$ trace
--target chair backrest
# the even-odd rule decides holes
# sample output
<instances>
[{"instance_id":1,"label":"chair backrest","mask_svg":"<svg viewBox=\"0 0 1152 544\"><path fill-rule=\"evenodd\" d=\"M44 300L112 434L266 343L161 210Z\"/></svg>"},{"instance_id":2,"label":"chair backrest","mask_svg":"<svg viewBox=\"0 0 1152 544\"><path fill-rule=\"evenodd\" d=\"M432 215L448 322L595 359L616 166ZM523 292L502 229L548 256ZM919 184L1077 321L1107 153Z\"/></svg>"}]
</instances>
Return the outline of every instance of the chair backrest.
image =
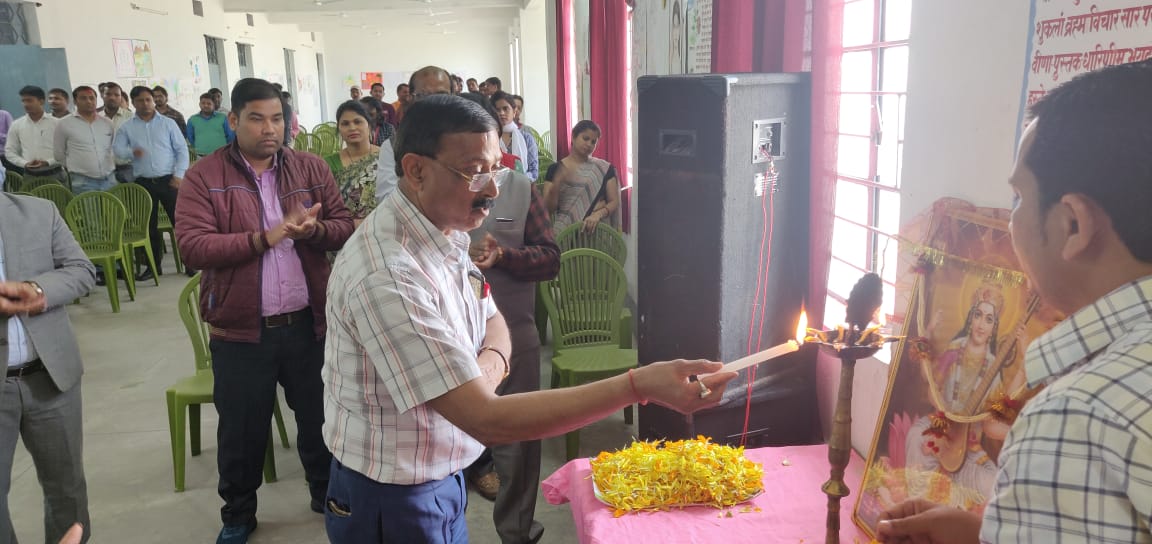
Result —
<instances>
[{"instance_id":1,"label":"chair backrest","mask_svg":"<svg viewBox=\"0 0 1152 544\"><path fill-rule=\"evenodd\" d=\"M13 193L22 191L23 176L17 172L11 171L6 171L3 183L3 191Z\"/></svg>"},{"instance_id":2,"label":"chair backrest","mask_svg":"<svg viewBox=\"0 0 1152 544\"><path fill-rule=\"evenodd\" d=\"M39 187L47 185L59 185L63 187L59 179L51 177L26 177L21 184L21 191L30 192Z\"/></svg>"},{"instance_id":3,"label":"chair backrest","mask_svg":"<svg viewBox=\"0 0 1152 544\"><path fill-rule=\"evenodd\" d=\"M106 192L118 198L127 211L127 218L124 230L124 236L130 240L138 240L148 236L149 230L149 221L153 205L152 197L145 188L134 183L117 184Z\"/></svg>"},{"instance_id":4,"label":"chair backrest","mask_svg":"<svg viewBox=\"0 0 1152 544\"><path fill-rule=\"evenodd\" d=\"M211 369L211 357L209 347L209 337L207 325L201 318L199 307L200 299L200 288L201 272L192 277L181 291L178 302L178 311L193 347L194 359L197 372Z\"/></svg>"},{"instance_id":5,"label":"chair backrest","mask_svg":"<svg viewBox=\"0 0 1152 544\"><path fill-rule=\"evenodd\" d=\"M318 131L313 134L314 144L319 148L315 148L311 151L321 156L325 156L339 151L339 140L335 131L326 131Z\"/></svg>"},{"instance_id":6,"label":"chair backrest","mask_svg":"<svg viewBox=\"0 0 1152 544\"><path fill-rule=\"evenodd\" d=\"M590 233L583 232L583 222L576 222L566 228L556 236L556 242L562 252L580 248L596 249L613 257L619 264L624 265L627 257L627 247L620 232L614 228L600 222L594 232Z\"/></svg>"},{"instance_id":7,"label":"chair backrest","mask_svg":"<svg viewBox=\"0 0 1152 544\"><path fill-rule=\"evenodd\" d=\"M74 197L73 193L64 186L57 184L47 184L36 188L31 191L32 195L52 201L57 207L62 217L68 205Z\"/></svg>"},{"instance_id":8,"label":"chair backrest","mask_svg":"<svg viewBox=\"0 0 1152 544\"><path fill-rule=\"evenodd\" d=\"M93 191L76 196L69 204L65 211L64 217L80 246L87 251L99 251L108 252L122 250L124 224L126 220L127 212L120 200L107 192Z\"/></svg>"},{"instance_id":9,"label":"chair backrest","mask_svg":"<svg viewBox=\"0 0 1152 544\"><path fill-rule=\"evenodd\" d=\"M627 282L623 268L612 256L594 249L580 248L562 253L559 273L556 279L539 283L538 289L553 327L553 348L558 351L565 347L606 344L619 345L619 323L627 287Z\"/></svg>"}]
</instances>

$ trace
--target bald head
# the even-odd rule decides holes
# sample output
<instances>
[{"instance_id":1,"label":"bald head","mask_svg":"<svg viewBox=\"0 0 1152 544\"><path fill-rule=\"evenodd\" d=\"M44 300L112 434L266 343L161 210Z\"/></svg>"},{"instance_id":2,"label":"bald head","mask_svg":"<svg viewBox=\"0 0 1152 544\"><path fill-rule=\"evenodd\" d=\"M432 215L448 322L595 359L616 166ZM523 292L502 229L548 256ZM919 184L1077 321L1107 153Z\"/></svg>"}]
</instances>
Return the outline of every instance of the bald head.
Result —
<instances>
[{"instance_id":1,"label":"bald head","mask_svg":"<svg viewBox=\"0 0 1152 544\"><path fill-rule=\"evenodd\" d=\"M435 66L427 66L413 73L409 81L409 86L412 100L416 101L431 95L438 94L451 94L452 88L450 74L442 68Z\"/></svg>"}]
</instances>

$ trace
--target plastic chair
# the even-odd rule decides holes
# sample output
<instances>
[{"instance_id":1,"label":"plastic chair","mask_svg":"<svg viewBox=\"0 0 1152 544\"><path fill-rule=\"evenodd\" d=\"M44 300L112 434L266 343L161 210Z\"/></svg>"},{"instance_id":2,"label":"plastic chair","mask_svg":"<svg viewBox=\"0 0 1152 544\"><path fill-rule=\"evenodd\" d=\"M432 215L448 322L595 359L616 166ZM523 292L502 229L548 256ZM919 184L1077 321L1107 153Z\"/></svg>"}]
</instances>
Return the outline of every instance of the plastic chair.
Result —
<instances>
[{"instance_id":1,"label":"plastic chair","mask_svg":"<svg viewBox=\"0 0 1152 544\"><path fill-rule=\"evenodd\" d=\"M182 290L178 302L178 311L192 344L196 373L179 381L166 390L166 394L173 462L175 492L183 492L185 488L185 447L186 429L190 430L190 450L193 457L201 454L200 405L213 403L213 378L207 326L200 318L199 307L201 273L197 273ZM273 449L273 437L270 436L265 456L264 473L265 481L271 483L277 479ZM276 399L273 414L284 449L290 447L278 399Z\"/></svg>"},{"instance_id":2,"label":"plastic chair","mask_svg":"<svg viewBox=\"0 0 1152 544\"><path fill-rule=\"evenodd\" d=\"M608 225L600 223L593 233L585 233L582 229L583 224L578 222L568 226L556 236L556 242L562 253L576 248L587 248L599 250L613 257L621 266L625 265L627 257L627 247L620 232ZM629 308L624 308L620 313L620 325L621 348L632 348L632 314ZM547 326L547 317L542 305L537 303L537 325L540 337L542 343L546 342Z\"/></svg>"},{"instance_id":3,"label":"plastic chair","mask_svg":"<svg viewBox=\"0 0 1152 544\"><path fill-rule=\"evenodd\" d=\"M144 251L153 274L154 285L159 286L158 271L150 240L149 225L150 216L153 206L152 196L141 185L133 184L118 184L107 191L120 200L128 212L123 238L124 250L128 263L126 270L135 270L135 249L141 247Z\"/></svg>"},{"instance_id":4,"label":"plastic chair","mask_svg":"<svg viewBox=\"0 0 1152 544\"><path fill-rule=\"evenodd\" d=\"M25 177L21 185L20 190L26 192L30 192L39 187L47 185L57 185L66 188L59 179L51 177Z\"/></svg>"},{"instance_id":5,"label":"plastic chair","mask_svg":"<svg viewBox=\"0 0 1152 544\"><path fill-rule=\"evenodd\" d=\"M64 216L78 243L92 263L102 266L113 312L118 313L120 309L116 271L117 263L121 264L131 300L135 300L135 282L124 256L123 233L127 215L127 210L117 197L105 192L93 191L76 196L66 208Z\"/></svg>"},{"instance_id":6,"label":"plastic chair","mask_svg":"<svg viewBox=\"0 0 1152 544\"><path fill-rule=\"evenodd\" d=\"M320 155L321 157L336 153L339 149L339 139L334 131L320 131L313 133L314 143L319 145L319 149L313 149L313 153Z\"/></svg>"},{"instance_id":7,"label":"plastic chair","mask_svg":"<svg viewBox=\"0 0 1152 544\"><path fill-rule=\"evenodd\" d=\"M11 171L6 171L3 183L3 192L16 193L22 191L23 176L17 172Z\"/></svg>"},{"instance_id":8,"label":"plastic chair","mask_svg":"<svg viewBox=\"0 0 1152 544\"><path fill-rule=\"evenodd\" d=\"M539 283L538 290L553 328L552 388L574 386L622 374L637 366L637 350L620 348L619 316L623 306L627 283L623 267L609 255L598 250L581 248L562 253L559 275L556 279ZM579 454L579 435L577 430L566 434L566 453L569 461ZM627 406L624 413L626 423L632 423L632 406Z\"/></svg>"},{"instance_id":9,"label":"plastic chair","mask_svg":"<svg viewBox=\"0 0 1152 544\"><path fill-rule=\"evenodd\" d=\"M183 273L184 269L182 261L174 232L174 224L163 206L158 206L158 214L157 227L162 239L164 234L168 234L171 244L176 269L178 273Z\"/></svg>"},{"instance_id":10,"label":"plastic chair","mask_svg":"<svg viewBox=\"0 0 1152 544\"><path fill-rule=\"evenodd\" d=\"M62 217L68 205L73 199L75 195L64 186L56 184L46 184L32 190L31 195L52 201L56 206Z\"/></svg>"},{"instance_id":11,"label":"plastic chair","mask_svg":"<svg viewBox=\"0 0 1152 544\"><path fill-rule=\"evenodd\" d=\"M294 139L292 147L295 151L310 152L313 145L314 135L302 132Z\"/></svg>"}]
</instances>

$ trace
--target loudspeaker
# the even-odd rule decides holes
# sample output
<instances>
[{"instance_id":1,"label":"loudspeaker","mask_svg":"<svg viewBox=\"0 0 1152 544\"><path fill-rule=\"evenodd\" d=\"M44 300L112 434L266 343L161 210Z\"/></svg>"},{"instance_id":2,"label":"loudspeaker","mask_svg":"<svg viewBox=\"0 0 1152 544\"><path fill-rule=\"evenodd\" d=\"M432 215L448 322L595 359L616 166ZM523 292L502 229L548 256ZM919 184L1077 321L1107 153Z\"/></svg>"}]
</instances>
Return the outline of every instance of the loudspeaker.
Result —
<instances>
[{"instance_id":1,"label":"loudspeaker","mask_svg":"<svg viewBox=\"0 0 1152 544\"><path fill-rule=\"evenodd\" d=\"M810 84L806 74L645 76L638 80L639 121L637 199L638 273L637 328L640 365L677 358L700 358L729 361L792 339L808 286L809 149L810 145ZM747 446L809 444L821 441L815 391L815 350L803 350L755 367L730 384L720 405L688 417L656 405L639 407L639 432L641 439L684 438L704 434L721 443L739 443L747 420Z\"/></svg>"}]
</instances>

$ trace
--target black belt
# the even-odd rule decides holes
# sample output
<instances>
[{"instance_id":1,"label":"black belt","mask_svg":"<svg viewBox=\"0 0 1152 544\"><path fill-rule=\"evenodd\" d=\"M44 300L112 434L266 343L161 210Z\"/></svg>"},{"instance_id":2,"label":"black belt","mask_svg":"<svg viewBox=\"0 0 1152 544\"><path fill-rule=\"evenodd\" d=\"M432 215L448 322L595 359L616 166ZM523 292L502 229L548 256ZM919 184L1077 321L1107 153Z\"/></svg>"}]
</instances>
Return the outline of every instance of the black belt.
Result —
<instances>
[{"instance_id":1,"label":"black belt","mask_svg":"<svg viewBox=\"0 0 1152 544\"><path fill-rule=\"evenodd\" d=\"M136 177L134 181L140 182L138 181L156 182L169 181L172 177L172 175L167 175L163 176L151 178L147 177Z\"/></svg>"},{"instance_id":2,"label":"black belt","mask_svg":"<svg viewBox=\"0 0 1152 544\"><path fill-rule=\"evenodd\" d=\"M9 367L7 370L7 378L19 378L40 372L46 369L45 368L41 359L38 358L19 367Z\"/></svg>"},{"instance_id":3,"label":"black belt","mask_svg":"<svg viewBox=\"0 0 1152 544\"><path fill-rule=\"evenodd\" d=\"M275 328L289 326L295 323L299 323L306 318L311 317L311 308L305 308L294 312L263 317L263 326L266 328Z\"/></svg>"}]
</instances>

